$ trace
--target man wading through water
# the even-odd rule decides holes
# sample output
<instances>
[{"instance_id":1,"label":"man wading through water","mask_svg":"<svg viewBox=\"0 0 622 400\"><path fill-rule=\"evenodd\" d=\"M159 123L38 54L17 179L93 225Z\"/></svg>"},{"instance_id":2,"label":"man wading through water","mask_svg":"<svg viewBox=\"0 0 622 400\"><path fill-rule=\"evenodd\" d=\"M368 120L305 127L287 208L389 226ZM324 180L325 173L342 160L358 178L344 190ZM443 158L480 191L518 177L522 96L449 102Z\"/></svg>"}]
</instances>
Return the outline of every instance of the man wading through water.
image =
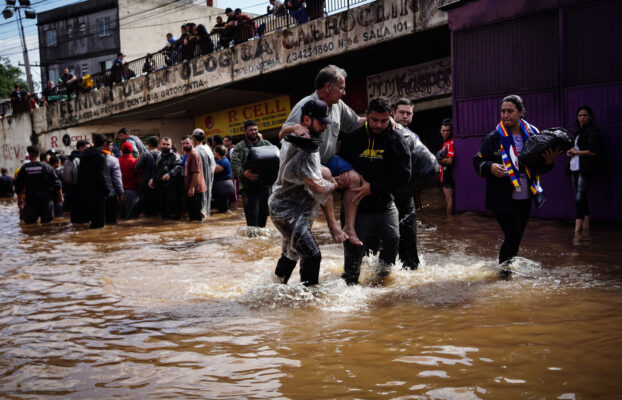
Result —
<instances>
[{"instance_id":1,"label":"man wading through water","mask_svg":"<svg viewBox=\"0 0 622 400\"><path fill-rule=\"evenodd\" d=\"M320 146L319 153L322 165L327 167L330 171L332 176L342 183L341 187L345 188L343 201L344 209L344 226L342 231L336 221L332 196L328 197L322 206L331 235L335 241L340 242L348 241L355 245L362 245L354 228L354 221L359 199L355 190L359 188L363 182L360 176L347 161L337 155L337 144L340 131L349 132L359 127L366 120L360 117L340 99L346 94L346 71L334 65L328 65L320 70L314 80L315 92L301 100L295 105L279 133L280 141L288 134L292 133L299 136L308 136L308 129L300 123L302 106L310 100L321 100L329 106L329 116L332 121L326 128Z\"/></svg>"},{"instance_id":2,"label":"man wading through water","mask_svg":"<svg viewBox=\"0 0 622 400\"><path fill-rule=\"evenodd\" d=\"M382 280L388 273L388 269L395 261L399 239L398 222L398 211L395 205L393 194L399 187L409 181L411 173L411 157L402 134L396 131L391 123L391 105L387 97L377 97L368 102L367 121L365 125L345 135L338 154L353 166L364 179L363 185L355 191L357 200L361 200L356 214L355 227L359 239L363 242L364 246L358 246L348 241L344 242L344 271L343 278L349 286L358 283L361 263L365 249L370 243L371 238L377 236L383 244L379 257L382 269L377 276Z\"/></svg>"},{"instance_id":3,"label":"man wading through water","mask_svg":"<svg viewBox=\"0 0 622 400\"><path fill-rule=\"evenodd\" d=\"M327 125L333 122L328 115L328 105L320 100L309 100L302 106L300 124L307 128L310 138L300 137L290 134L284 137L280 154L281 162L277 181L269 201L271 220L283 236L282 253L274 273L283 283L287 283L299 258L301 282L306 286L317 285L321 259L320 249L311 232L311 226L318 213L318 205L326 200L338 186L328 169L320 164L319 148L320 138Z\"/></svg>"}]
</instances>

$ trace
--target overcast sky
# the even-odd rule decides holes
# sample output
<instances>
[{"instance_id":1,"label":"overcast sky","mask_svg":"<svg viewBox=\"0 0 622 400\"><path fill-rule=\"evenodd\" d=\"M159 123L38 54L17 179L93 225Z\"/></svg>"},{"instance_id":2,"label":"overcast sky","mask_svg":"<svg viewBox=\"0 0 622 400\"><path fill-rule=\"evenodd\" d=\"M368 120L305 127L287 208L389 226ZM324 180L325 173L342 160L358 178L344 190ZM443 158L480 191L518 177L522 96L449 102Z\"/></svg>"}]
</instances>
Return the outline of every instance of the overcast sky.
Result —
<instances>
[{"instance_id":1,"label":"overcast sky","mask_svg":"<svg viewBox=\"0 0 622 400\"><path fill-rule=\"evenodd\" d=\"M9 59L12 65L17 66L24 63L23 54L16 15L8 19L0 18L0 57L4 57ZM233 8L241 8L246 12L258 14L265 14L269 0L214 0L215 7L222 8L230 7ZM38 65L39 61L38 41L36 19L28 19L22 18L30 62L33 65ZM31 0L31 6L37 13L63 6L69 4L74 4L82 1L72 0ZM40 83L41 79L39 67L31 67L31 71L34 82ZM205 0L192 0L196 4L204 4ZM0 0L0 7L4 8L5 4L5 0ZM24 80L26 80L25 75L24 71Z\"/></svg>"}]
</instances>

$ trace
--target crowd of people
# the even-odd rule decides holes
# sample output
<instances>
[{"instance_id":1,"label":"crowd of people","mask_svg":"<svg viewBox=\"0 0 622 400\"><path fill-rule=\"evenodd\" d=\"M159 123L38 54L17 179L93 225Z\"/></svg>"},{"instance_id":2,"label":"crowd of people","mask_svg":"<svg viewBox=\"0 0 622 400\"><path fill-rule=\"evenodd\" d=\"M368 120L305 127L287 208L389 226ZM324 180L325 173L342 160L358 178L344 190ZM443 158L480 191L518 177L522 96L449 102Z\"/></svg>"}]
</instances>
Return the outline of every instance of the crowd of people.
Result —
<instances>
[{"instance_id":1,"label":"crowd of people","mask_svg":"<svg viewBox=\"0 0 622 400\"><path fill-rule=\"evenodd\" d=\"M78 94L88 92L92 86L92 82L88 79L78 79L74 74L70 73L68 68L65 68L62 75L58 79L55 84L51 79L41 91L41 97L34 93L30 93L22 88L18 83L14 84L14 89L10 95L12 113L15 114L30 110L62 100L73 97Z\"/></svg>"},{"instance_id":2,"label":"crowd of people","mask_svg":"<svg viewBox=\"0 0 622 400\"><path fill-rule=\"evenodd\" d=\"M203 143L206 135L198 128L180 142L183 153L179 155L171 139L150 137L146 147L140 139L123 128L118 133L121 144L119 149L111 138L98 134L93 136L93 142L79 140L70 155L66 156L50 150L42 154L37 146L28 146L26 158L11 180L4 167L0 187L3 196L13 196L13 189L17 195L20 217L25 223L48 222L66 212L72 223L89 223L91 228L100 228L107 224L115 224L118 217L128 219L149 216L160 216L167 219L178 219L187 214L190 220L201 220L209 216L212 208L212 201L219 212L227 212L235 190L230 162L222 138L217 137L213 149Z\"/></svg>"},{"instance_id":3,"label":"crowd of people","mask_svg":"<svg viewBox=\"0 0 622 400\"><path fill-rule=\"evenodd\" d=\"M18 196L20 216L26 223L47 222L64 211L70 212L71 223L89 223L92 229L115 223L117 217L130 218L153 216L178 220L186 213L188 219L199 221L210 215L212 204L224 213L240 191L247 226L265 227L269 217L282 236L282 252L274 273L286 284L299 260L301 281L305 285L317 285L322 255L310 228L321 207L325 215L329 232L335 241L344 245L344 280L351 285L358 283L363 255L378 252L377 278L383 280L399 255L403 268L415 270L419 265L415 200L422 181L429 177L425 170L441 171L440 180L447 202L447 213L453 213L453 166L455 157L451 119L442 120L440 131L445 144L434 157L408 128L412 121L413 105L407 98L392 104L384 97L373 98L369 103L364 117L360 117L341 99L345 95L347 72L331 64L320 70L314 81L315 91L295 104L279 133L280 150L262 137L255 121L244 122L244 138L234 146L231 137L213 136L207 139L200 128L181 139L182 154L178 154L170 138L149 138L147 148L124 128L119 131L120 149L106 136L94 135L92 144L82 140L63 162L54 152L41 154L36 146L28 146L29 160L17 172L13 185ZM473 161L476 173L486 179L486 206L494 215L504 235L499 254L500 276L506 278L511 275L511 265L518 251L534 200L538 208L544 201L544 192L539 175L551 171L555 159L562 151L558 148L548 148L539 156L537 169L518 160L529 138L540 133L538 129L524 119L526 105L518 95L504 97L501 106L501 122L484 140ZM589 242L589 212L587 194L593 175L598 172L602 150L602 139L594 124L594 112L585 106L578 109L574 147L567 151L576 194L577 216L573 244L580 245ZM333 193L342 195L342 224L336 221ZM4 176L0 181L0 194L7 195L12 184ZM417 153L423 147L427 153Z\"/></svg>"}]
</instances>

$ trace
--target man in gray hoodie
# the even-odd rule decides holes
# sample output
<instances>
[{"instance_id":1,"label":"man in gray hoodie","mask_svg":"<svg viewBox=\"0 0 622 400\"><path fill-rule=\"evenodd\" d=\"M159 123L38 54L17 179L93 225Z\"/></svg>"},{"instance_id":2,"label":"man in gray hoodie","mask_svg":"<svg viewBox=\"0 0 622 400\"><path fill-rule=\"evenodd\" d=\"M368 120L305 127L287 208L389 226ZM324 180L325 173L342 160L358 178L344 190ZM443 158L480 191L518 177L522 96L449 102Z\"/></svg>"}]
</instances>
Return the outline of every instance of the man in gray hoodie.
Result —
<instances>
[{"instance_id":1,"label":"man in gray hoodie","mask_svg":"<svg viewBox=\"0 0 622 400\"><path fill-rule=\"evenodd\" d=\"M105 176L110 190L105 202L105 225L116 224L117 210L117 205L123 198L124 193L121 173L119 161L112 153L112 139L107 139L102 148L103 151L106 155L106 169Z\"/></svg>"},{"instance_id":2,"label":"man in gray hoodie","mask_svg":"<svg viewBox=\"0 0 622 400\"><path fill-rule=\"evenodd\" d=\"M141 155L147 151L146 147L145 147L140 138L134 135L130 135L127 128L121 128L118 132L120 138L123 144L125 142L130 142L132 145L132 155L138 159L140 155Z\"/></svg>"}]
</instances>

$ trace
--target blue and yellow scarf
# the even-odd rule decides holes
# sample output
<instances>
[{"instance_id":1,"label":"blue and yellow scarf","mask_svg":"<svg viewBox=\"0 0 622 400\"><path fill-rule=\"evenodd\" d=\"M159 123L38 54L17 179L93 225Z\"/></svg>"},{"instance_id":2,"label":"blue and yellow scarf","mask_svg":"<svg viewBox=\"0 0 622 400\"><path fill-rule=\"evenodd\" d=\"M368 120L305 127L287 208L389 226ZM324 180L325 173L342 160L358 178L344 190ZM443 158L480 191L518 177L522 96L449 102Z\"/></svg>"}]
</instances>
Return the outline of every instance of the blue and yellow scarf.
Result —
<instances>
[{"instance_id":1,"label":"blue and yellow scarf","mask_svg":"<svg viewBox=\"0 0 622 400\"><path fill-rule=\"evenodd\" d=\"M518 155L512 134L511 136L501 121L496 129L500 136L501 142L501 151L502 159L507 171L509 177L516 191L520 191L521 187ZM538 175L533 175L528 167L525 166L525 171L531 192L535 196L543 192L543 189L540 183L540 179ZM520 127L523 137L523 142L525 145L530 136L539 133L538 129L521 118Z\"/></svg>"}]
</instances>

